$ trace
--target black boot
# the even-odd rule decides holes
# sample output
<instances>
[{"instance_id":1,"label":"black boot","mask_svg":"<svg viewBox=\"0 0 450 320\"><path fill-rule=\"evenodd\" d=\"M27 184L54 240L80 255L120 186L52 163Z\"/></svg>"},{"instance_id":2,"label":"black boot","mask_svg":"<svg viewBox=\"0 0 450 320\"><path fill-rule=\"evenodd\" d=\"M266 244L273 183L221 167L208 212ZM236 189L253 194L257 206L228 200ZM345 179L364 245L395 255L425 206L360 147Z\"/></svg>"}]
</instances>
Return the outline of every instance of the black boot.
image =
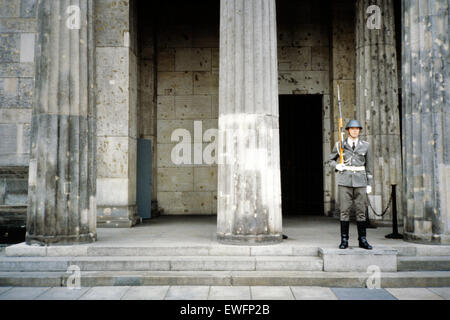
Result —
<instances>
[{"instance_id":1,"label":"black boot","mask_svg":"<svg viewBox=\"0 0 450 320\"><path fill-rule=\"evenodd\" d=\"M362 248L370 250L372 249L372 246L367 242L366 235L366 222L364 221L357 221L358 239L359 243L359 247Z\"/></svg>"},{"instance_id":2,"label":"black boot","mask_svg":"<svg viewBox=\"0 0 450 320\"><path fill-rule=\"evenodd\" d=\"M348 248L349 230L349 221L340 221L341 233L341 243L339 247L340 249L344 249Z\"/></svg>"}]
</instances>

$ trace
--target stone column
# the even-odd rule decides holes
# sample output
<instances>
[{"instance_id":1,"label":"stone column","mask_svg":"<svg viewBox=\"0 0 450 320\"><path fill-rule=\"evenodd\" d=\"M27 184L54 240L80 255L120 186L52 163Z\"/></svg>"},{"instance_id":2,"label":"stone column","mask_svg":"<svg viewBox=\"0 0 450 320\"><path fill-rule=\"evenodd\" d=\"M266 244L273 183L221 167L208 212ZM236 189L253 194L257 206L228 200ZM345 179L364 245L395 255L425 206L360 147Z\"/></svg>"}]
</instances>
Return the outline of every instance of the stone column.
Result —
<instances>
[{"instance_id":1,"label":"stone column","mask_svg":"<svg viewBox=\"0 0 450 320\"><path fill-rule=\"evenodd\" d=\"M356 5L356 118L363 124L362 138L370 143L373 157L373 172L374 182L372 193L369 197L372 207L380 214L388 205L392 191L392 184L397 185L397 198L401 208L401 169L400 121L399 116L398 99L397 55L396 50L394 12L394 0L357 0ZM391 205L383 218L383 222L389 224L392 220L392 207ZM382 219L371 214L370 219ZM381 23L376 25L377 20ZM399 208L398 212L403 212Z\"/></svg>"},{"instance_id":2,"label":"stone column","mask_svg":"<svg viewBox=\"0 0 450 320\"><path fill-rule=\"evenodd\" d=\"M217 236L219 241L237 243L271 243L281 241L282 235L280 166L279 161L278 91L276 16L275 0L221 0L220 40L219 118L218 165L218 227Z\"/></svg>"},{"instance_id":3,"label":"stone column","mask_svg":"<svg viewBox=\"0 0 450 320\"><path fill-rule=\"evenodd\" d=\"M422 0L418 1L402 0L403 23L402 27L403 47L402 53L403 109L402 145L403 159L403 187L405 194L403 201L406 213L404 220L404 235L406 240L425 243L450 244L450 144L449 137L450 125L449 96L450 92L449 81L450 70L448 62L449 50L449 35L448 31L449 5L447 0Z\"/></svg>"},{"instance_id":4,"label":"stone column","mask_svg":"<svg viewBox=\"0 0 450 320\"><path fill-rule=\"evenodd\" d=\"M70 244L96 241L96 168L95 125L96 121L94 91L94 44L92 18L94 0L71 1L67 0L40 0L38 7L38 26L39 38L36 48L36 67L35 98L33 110L31 138L31 155L29 175L29 193L26 240L27 244Z\"/></svg>"}]
</instances>

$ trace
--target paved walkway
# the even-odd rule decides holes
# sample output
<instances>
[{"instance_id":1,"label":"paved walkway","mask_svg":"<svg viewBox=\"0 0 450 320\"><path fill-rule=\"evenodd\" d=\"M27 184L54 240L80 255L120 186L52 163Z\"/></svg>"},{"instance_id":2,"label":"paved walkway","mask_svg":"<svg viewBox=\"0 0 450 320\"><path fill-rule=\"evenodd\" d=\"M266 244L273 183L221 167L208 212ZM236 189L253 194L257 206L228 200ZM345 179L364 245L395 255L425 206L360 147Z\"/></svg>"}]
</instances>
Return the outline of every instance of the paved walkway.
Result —
<instances>
[{"instance_id":1,"label":"paved walkway","mask_svg":"<svg viewBox=\"0 0 450 320\"><path fill-rule=\"evenodd\" d=\"M297 286L209 286L116 286L112 287L87 287L79 289L70 289L63 287L0 287L0 300L312 300L443 300L450 300L450 287L430 288L384 288L380 289L352 288L305 287Z\"/></svg>"}]
</instances>

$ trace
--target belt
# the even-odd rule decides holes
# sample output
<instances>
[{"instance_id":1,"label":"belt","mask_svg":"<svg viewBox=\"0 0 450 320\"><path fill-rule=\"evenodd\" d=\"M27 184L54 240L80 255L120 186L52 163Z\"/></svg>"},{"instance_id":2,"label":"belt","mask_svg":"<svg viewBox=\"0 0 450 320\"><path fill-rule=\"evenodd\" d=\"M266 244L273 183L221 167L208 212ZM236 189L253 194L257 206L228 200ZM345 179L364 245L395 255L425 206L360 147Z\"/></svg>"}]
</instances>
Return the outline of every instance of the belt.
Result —
<instances>
[{"instance_id":1,"label":"belt","mask_svg":"<svg viewBox=\"0 0 450 320\"><path fill-rule=\"evenodd\" d=\"M365 171L365 166L344 166L344 170L353 171Z\"/></svg>"}]
</instances>

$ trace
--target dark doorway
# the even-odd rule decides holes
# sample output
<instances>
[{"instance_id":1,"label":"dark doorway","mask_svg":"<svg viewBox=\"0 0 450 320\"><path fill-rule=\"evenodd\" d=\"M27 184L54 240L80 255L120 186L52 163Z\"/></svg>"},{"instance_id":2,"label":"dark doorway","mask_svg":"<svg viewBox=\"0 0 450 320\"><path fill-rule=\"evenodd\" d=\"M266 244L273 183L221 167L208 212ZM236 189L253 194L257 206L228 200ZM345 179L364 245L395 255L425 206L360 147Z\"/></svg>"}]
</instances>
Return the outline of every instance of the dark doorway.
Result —
<instances>
[{"instance_id":1,"label":"dark doorway","mask_svg":"<svg viewBox=\"0 0 450 320\"><path fill-rule=\"evenodd\" d=\"M280 155L281 177L282 209L283 215L323 215L323 167L322 116L322 95L279 95Z\"/></svg>"}]
</instances>

